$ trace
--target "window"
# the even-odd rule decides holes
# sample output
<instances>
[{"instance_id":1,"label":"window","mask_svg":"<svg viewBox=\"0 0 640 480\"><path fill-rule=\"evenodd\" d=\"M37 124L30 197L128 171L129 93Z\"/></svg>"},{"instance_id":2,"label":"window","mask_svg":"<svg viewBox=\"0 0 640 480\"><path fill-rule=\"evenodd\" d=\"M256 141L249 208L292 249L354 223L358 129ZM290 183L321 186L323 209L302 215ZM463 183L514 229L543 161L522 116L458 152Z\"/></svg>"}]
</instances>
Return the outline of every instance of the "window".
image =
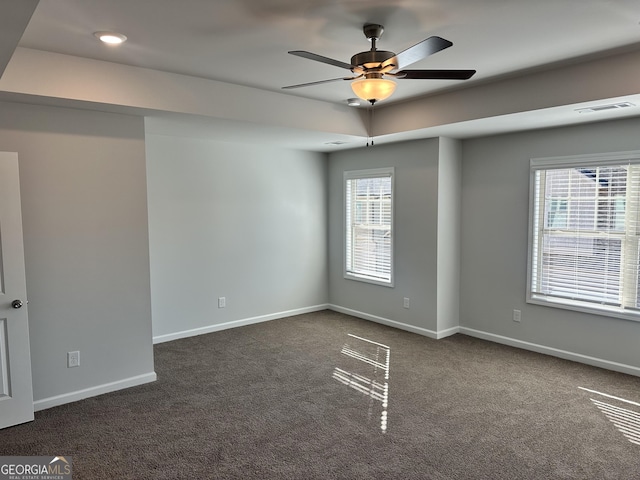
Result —
<instances>
[{"instance_id":1,"label":"window","mask_svg":"<svg viewBox=\"0 0 640 480\"><path fill-rule=\"evenodd\" d=\"M640 272L640 152L620 152L622 153L539 159L531 159L532 188L528 302L543 304L636 320L640 320L639 276Z\"/></svg>"},{"instance_id":2,"label":"window","mask_svg":"<svg viewBox=\"0 0 640 480\"><path fill-rule=\"evenodd\" d=\"M345 278L352 279L389 286L393 285L393 168L386 168L360 171L349 171L344 173L345 193L345 217L346 221L345 236Z\"/></svg>"}]
</instances>

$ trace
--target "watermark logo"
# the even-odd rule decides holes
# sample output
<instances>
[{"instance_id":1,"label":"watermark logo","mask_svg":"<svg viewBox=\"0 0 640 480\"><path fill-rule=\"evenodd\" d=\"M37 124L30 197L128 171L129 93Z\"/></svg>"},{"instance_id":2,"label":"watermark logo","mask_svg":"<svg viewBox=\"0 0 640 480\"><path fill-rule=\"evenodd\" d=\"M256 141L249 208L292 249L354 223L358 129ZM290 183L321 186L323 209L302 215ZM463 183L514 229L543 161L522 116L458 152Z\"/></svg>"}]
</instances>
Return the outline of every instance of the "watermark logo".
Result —
<instances>
[{"instance_id":1,"label":"watermark logo","mask_svg":"<svg viewBox=\"0 0 640 480\"><path fill-rule=\"evenodd\" d=\"M72 459L68 456L0 456L0 480L72 480Z\"/></svg>"}]
</instances>

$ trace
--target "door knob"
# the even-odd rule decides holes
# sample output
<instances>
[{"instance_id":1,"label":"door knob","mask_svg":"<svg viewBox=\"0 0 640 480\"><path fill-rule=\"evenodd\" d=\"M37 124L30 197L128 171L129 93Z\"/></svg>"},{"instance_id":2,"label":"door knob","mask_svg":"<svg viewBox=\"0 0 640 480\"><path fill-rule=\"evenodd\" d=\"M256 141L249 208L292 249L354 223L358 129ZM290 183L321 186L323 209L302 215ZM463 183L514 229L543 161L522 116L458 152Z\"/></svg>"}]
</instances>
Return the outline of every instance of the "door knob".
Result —
<instances>
[{"instance_id":1,"label":"door knob","mask_svg":"<svg viewBox=\"0 0 640 480\"><path fill-rule=\"evenodd\" d=\"M18 309L22 307L23 306L23 302L21 300L17 299L13 301L12 300L11 306L16 309Z\"/></svg>"}]
</instances>

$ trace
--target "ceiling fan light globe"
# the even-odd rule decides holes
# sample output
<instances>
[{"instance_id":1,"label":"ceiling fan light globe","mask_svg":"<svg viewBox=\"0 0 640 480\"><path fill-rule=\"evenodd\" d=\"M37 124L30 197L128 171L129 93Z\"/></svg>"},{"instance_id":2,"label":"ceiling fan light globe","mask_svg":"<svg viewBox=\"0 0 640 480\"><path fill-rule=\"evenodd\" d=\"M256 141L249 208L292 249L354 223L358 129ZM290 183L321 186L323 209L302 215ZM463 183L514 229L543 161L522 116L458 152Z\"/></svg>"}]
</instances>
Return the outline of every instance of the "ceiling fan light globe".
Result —
<instances>
[{"instance_id":1,"label":"ceiling fan light globe","mask_svg":"<svg viewBox=\"0 0 640 480\"><path fill-rule=\"evenodd\" d=\"M394 92L397 84L391 80L380 78L366 78L364 79L356 80L351 83L352 89L356 96L362 99L370 102L374 101L375 102L389 98Z\"/></svg>"}]
</instances>

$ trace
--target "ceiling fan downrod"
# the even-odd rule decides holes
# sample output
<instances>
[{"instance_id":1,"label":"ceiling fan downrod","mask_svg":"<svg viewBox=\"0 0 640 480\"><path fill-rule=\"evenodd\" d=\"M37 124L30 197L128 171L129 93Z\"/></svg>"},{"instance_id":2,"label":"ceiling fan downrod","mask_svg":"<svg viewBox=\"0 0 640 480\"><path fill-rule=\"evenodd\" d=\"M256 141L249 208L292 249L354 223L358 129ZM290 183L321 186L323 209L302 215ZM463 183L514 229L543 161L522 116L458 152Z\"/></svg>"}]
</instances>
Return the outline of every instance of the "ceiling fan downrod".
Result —
<instances>
[{"instance_id":1,"label":"ceiling fan downrod","mask_svg":"<svg viewBox=\"0 0 640 480\"><path fill-rule=\"evenodd\" d=\"M384 26L377 24L365 24L363 27L363 31L365 36L371 43L371 51L376 51L376 44L382 35L384 31Z\"/></svg>"}]
</instances>

